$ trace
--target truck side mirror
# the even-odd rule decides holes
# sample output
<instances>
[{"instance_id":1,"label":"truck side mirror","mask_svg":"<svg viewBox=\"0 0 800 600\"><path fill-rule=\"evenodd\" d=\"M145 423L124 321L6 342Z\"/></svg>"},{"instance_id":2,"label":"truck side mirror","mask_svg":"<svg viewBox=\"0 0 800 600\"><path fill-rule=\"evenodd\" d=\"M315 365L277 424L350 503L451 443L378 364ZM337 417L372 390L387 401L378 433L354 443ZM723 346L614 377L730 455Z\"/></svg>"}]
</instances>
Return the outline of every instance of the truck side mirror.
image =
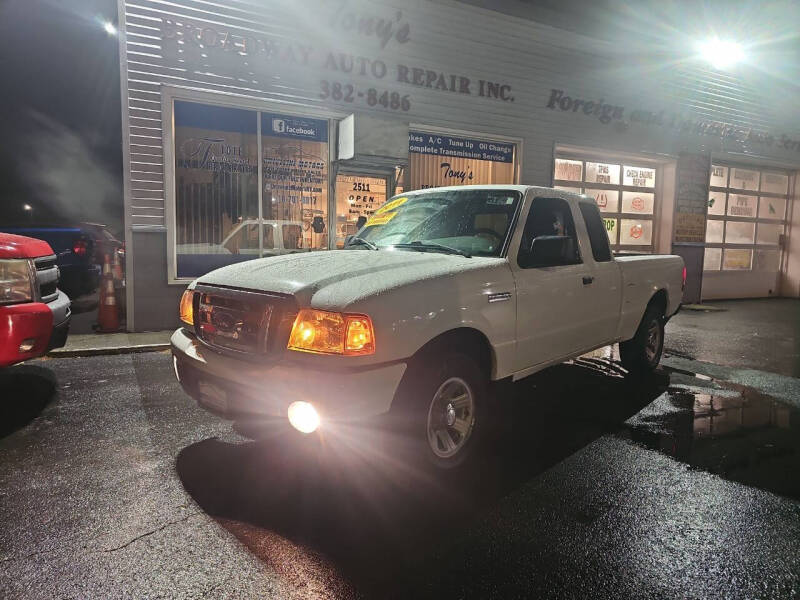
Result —
<instances>
[{"instance_id":1,"label":"truck side mirror","mask_svg":"<svg viewBox=\"0 0 800 600\"><path fill-rule=\"evenodd\" d=\"M320 216L314 216L312 223L312 228L314 232L318 234L323 232L325 228L324 219Z\"/></svg>"},{"instance_id":2,"label":"truck side mirror","mask_svg":"<svg viewBox=\"0 0 800 600\"><path fill-rule=\"evenodd\" d=\"M529 266L539 267L572 264L574 251L572 238L568 236L540 236L533 239L530 247L528 259Z\"/></svg>"}]
</instances>

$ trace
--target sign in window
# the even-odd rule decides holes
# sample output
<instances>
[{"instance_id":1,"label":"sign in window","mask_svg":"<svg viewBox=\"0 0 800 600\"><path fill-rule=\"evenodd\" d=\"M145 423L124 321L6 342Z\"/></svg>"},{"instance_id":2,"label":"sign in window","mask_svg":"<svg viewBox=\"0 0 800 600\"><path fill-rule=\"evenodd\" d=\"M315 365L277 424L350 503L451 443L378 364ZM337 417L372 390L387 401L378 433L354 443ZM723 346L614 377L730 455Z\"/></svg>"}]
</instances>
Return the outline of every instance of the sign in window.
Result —
<instances>
[{"instance_id":1,"label":"sign in window","mask_svg":"<svg viewBox=\"0 0 800 600\"><path fill-rule=\"evenodd\" d=\"M468 138L412 131L409 135L409 155L410 189L414 190L433 187L484 184L514 184L515 178L516 146L512 143Z\"/></svg>"},{"instance_id":2,"label":"sign in window","mask_svg":"<svg viewBox=\"0 0 800 600\"><path fill-rule=\"evenodd\" d=\"M618 185L620 181L620 165L616 164L591 162L586 162L586 182L595 183L600 183L614 185Z\"/></svg>"}]
</instances>

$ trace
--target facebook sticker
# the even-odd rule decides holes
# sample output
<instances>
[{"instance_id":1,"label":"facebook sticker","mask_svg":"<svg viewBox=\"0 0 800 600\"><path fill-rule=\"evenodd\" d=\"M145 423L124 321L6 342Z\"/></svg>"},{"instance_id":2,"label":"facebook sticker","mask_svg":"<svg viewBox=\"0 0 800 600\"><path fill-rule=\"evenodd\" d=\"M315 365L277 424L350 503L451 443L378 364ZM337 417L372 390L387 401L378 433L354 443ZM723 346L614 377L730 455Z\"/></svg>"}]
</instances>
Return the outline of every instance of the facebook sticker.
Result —
<instances>
[{"instance_id":1,"label":"facebook sticker","mask_svg":"<svg viewBox=\"0 0 800 600\"><path fill-rule=\"evenodd\" d=\"M303 117L295 117L286 115L262 113L262 123L267 123L271 122L271 134L276 137L283 137L313 141L317 141L326 142L328 138L328 123L326 120Z\"/></svg>"}]
</instances>

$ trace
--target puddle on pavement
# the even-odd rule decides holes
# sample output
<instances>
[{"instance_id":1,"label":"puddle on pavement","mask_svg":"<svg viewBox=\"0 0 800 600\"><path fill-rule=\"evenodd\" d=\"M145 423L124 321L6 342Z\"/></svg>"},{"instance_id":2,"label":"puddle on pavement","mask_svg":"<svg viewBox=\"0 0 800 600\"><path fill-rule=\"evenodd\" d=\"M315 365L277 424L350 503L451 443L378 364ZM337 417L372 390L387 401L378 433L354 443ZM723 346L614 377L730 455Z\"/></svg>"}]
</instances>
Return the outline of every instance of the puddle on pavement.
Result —
<instances>
[{"instance_id":1,"label":"puddle on pavement","mask_svg":"<svg viewBox=\"0 0 800 600\"><path fill-rule=\"evenodd\" d=\"M692 466L744 484L764 489L782 495L800 499L800 409L748 388L740 387L726 387L722 389L711 389L675 385L626 422L619 434L645 446L660 451Z\"/></svg>"}]
</instances>

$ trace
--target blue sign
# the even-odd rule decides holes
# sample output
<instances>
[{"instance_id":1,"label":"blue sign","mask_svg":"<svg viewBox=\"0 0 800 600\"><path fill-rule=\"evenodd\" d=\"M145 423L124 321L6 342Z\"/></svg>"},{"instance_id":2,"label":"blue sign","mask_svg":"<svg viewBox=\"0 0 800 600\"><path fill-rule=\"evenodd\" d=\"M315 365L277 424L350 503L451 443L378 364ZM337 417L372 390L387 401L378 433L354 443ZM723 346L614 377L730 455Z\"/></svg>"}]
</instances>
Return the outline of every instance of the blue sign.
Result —
<instances>
[{"instance_id":1,"label":"blue sign","mask_svg":"<svg viewBox=\"0 0 800 600\"><path fill-rule=\"evenodd\" d=\"M298 117L267 113L262 113L262 135L267 136L288 138L322 142L328 142L328 122L324 120L304 117Z\"/></svg>"},{"instance_id":2,"label":"blue sign","mask_svg":"<svg viewBox=\"0 0 800 600\"><path fill-rule=\"evenodd\" d=\"M423 154L507 163L513 162L514 150L514 144L502 142L496 142L448 136L444 135L418 132L409 132L409 152Z\"/></svg>"},{"instance_id":3,"label":"blue sign","mask_svg":"<svg viewBox=\"0 0 800 600\"><path fill-rule=\"evenodd\" d=\"M218 131L224 131L255 135L257 127L255 111L201 104L176 100L174 104L174 117L175 125L179 127L190 127L200 129Z\"/></svg>"}]
</instances>

